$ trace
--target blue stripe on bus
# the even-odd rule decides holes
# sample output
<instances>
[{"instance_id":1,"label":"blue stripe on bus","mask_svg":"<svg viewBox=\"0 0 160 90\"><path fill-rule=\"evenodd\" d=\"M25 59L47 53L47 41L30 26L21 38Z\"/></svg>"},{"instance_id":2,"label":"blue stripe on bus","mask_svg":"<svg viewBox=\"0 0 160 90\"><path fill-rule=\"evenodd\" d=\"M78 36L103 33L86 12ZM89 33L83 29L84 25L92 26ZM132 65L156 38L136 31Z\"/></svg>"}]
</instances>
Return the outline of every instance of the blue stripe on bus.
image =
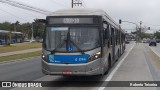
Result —
<instances>
[{"instance_id":1,"label":"blue stripe on bus","mask_svg":"<svg viewBox=\"0 0 160 90\"><path fill-rule=\"evenodd\" d=\"M2 45L6 43L6 41L4 40L0 40L0 42Z\"/></svg>"},{"instance_id":2,"label":"blue stripe on bus","mask_svg":"<svg viewBox=\"0 0 160 90\"><path fill-rule=\"evenodd\" d=\"M87 63L88 61L89 55L88 54L80 55L53 55L49 54L48 57L48 61L49 63L62 64L67 64L65 63L72 64L78 64Z\"/></svg>"}]
</instances>

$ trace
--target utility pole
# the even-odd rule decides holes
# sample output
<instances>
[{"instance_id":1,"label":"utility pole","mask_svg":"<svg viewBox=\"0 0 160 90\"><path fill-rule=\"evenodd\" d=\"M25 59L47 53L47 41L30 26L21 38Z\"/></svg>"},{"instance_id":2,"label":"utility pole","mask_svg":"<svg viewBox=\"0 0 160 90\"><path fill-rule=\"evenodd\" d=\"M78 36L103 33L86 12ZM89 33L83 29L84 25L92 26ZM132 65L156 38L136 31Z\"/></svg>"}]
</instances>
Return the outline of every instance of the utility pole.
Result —
<instances>
[{"instance_id":1,"label":"utility pole","mask_svg":"<svg viewBox=\"0 0 160 90\"><path fill-rule=\"evenodd\" d=\"M32 32L31 41L29 42L33 42L34 38L33 33L34 26L33 25L34 23L32 21Z\"/></svg>"},{"instance_id":2,"label":"utility pole","mask_svg":"<svg viewBox=\"0 0 160 90\"><path fill-rule=\"evenodd\" d=\"M73 8L73 0L72 0L71 4L72 6L71 7Z\"/></svg>"},{"instance_id":3,"label":"utility pole","mask_svg":"<svg viewBox=\"0 0 160 90\"><path fill-rule=\"evenodd\" d=\"M128 21L121 21L123 20L119 19L119 24L122 24L120 23L125 22L130 23L136 25L136 44L139 40L139 36L140 38L139 34L138 30L139 32L138 28L139 30L139 27L136 23Z\"/></svg>"},{"instance_id":4,"label":"utility pole","mask_svg":"<svg viewBox=\"0 0 160 90\"><path fill-rule=\"evenodd\" d=\"M141 36L142 32L142 29L141 24L142 26L142 21L140 21L140 29L139 33L140 41L143 41L141 40L142 38L142 34Z\"/></svg>"},{"instance_id":5,"label":"utility pole","mask_svg":"<svg viewBox=\"0 0 160 90\"><path fill-rule=\"evenodd\" d=\"M82 6L82 4L81 0L72 0L71 3L71 7L74 8L74 6Z\"/></svg>"}]
</instances>

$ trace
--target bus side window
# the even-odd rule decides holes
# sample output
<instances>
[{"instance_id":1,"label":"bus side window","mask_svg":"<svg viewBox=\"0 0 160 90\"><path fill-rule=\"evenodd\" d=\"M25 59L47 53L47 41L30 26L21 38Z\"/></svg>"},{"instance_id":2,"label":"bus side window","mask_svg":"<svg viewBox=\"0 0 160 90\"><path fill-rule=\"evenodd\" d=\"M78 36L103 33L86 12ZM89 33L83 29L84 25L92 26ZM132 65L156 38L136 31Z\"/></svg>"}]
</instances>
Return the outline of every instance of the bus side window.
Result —
<instances>
[{"instance_id":1,"label":"bus side window","mask_svg":"<svg viewBox=\"0 0 160 90\"><path fill-rule=\"evenodd\" d=\"M118 38L119 36L118 40L118 44L120 44L120 31L118 29Z\"/></svg>"},{"instance_id":2,"label":"bus side window","mask_svg":"<svg viewBox=\"0 0 160 90\"><path fill-rule=\"evenodd\" d=\"M104 44L106 44L107 38L107 28L105 28L104 31Z\"/></svg>"},{"instance_id":3,"label":"bus side window","mask_svg":"<svg viewBox=\"0 0 160 90\"><path fill-rule=\"evenodd\" d=\"M102 33L103 37L103 45L105 45L105 40L106 32L105 34L106 29L105 31L106 27L106 25L107 24L103 23L103 35Z\"/></svg>"},{"instance_id":4,"label":"bus side window","mask_svg":"<svg viewBox=\"0 0 160 90\"><path fill-rule=\"evenodd\" d=\"M115 29L115 45L117 45L117 29Z\"/></svg>"},{"instance_id":5,"label":"bus side window","mask_svg":"<svg viewBox=\"0 0 160 90\"><path fill-rule=\"evenodd\" d=\"M111 45L113 45L114 35L114 28L111 27Z\"/></svg>"},{"instance_id":6,"label":"bus side window","mask_svg":"<svg viewBox=\"0 0 160 90\"><path fill-rule=\"evenodd\" d=\"M103 41L105 46L107 43L108 48L110 48L110 44L112 40L111 39L111 28L109 24L105 21L103 24L104 29L103 32Z\"/></svg>"},{"instance_id":7,"label":"bus side window","mask_svg":"<svg viewBox=\"0 0 160 90\"><path fill-rule=\"evenodd\" d=\"M106 35L107 43L108 48L110 48L110 38L111 34L110 36L111 30L110 29L110 25L108 25L107 28L106 32L107 36Z\"/></svg>"},{"instance_id":8,"label":"bus side window","mask_svg":"<svg viewBox=\"0 0 160 90\"><path fill-rule=\"evenodd\" d=\"M104 28L103 33L103 37L104 45L106 45L107 44L109 40L108 41L109 37L109 29L108 28L109 26L107 22L106 21L103 25Z\"/></svg>"},{"instance_id":9,"label":"bus side window","mask_svg":"<svg viewBox=\"0 0 160 90\"><path fill-rule=\"evenodd\" d=\"M106 38L108 41L109 37L109 26L108 24L105 32L106 34Z\"/></svg>"},{"instance_id":10,"label":"bus side window","mask_svg":"<svg viewBox=\"0 0 160 90\"><path fill-rule=\"evenodd\" d=\"M116 29L116 45L118 45L118 31L120 30Z\"/></svg>"},{"instance_id":11,"label":"bus side window","mask_svg":"<svg viewBox=\"0 0 160 90\"><path fill-rule=\"evenodd\" d=\"M104 43L106 46L106 43L109 49L110 47L110 28L109 24L106 24L106 26L104 30Z\"/></svg>"}]
</instances>

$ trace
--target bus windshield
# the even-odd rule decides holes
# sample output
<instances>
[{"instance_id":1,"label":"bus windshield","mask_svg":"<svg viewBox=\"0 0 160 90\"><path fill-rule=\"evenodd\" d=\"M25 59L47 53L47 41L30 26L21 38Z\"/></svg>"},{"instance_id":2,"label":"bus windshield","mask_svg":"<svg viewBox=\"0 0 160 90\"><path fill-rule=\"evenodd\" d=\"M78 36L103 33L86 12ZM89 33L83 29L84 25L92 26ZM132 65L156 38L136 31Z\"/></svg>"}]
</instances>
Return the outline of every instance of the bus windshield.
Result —
<instances>
[{"instance_id":1,"label":"bus windshield","mask_svg":"<svg viewBox=\"0 0 160 90\"><path fill-rule=\"evenodd\" d=\"M100 46L99 36L99 32L97 27L47 27L46 32L46 39L45 41L46 45L46 49L51 51L54 50L58 52L79 52L79 49L83 51L91 50L92 49L96 48Z\"/></svg>"}]
</instances>

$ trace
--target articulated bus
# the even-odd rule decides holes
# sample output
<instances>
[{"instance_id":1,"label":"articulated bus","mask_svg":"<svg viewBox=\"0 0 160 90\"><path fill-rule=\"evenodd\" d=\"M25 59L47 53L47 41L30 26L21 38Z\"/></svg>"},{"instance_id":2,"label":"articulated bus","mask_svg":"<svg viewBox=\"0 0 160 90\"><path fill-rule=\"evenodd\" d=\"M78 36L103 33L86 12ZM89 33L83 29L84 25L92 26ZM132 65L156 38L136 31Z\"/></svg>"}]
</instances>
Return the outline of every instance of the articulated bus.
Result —
<instances>
[{"instance_id":1,"label":"articulated bus","mask_svg":"<svg viewBox=\"0 0 160 90\"><path fill-rule=\"evenodd\" d=\"M5 30L0 30L0 45L6 44L8 40L9 41L11 42L9 43L19 43L23 42L23 37L24 39L23 34L24 33L18 32L12 32ZM11 32L11 36L9 35ZM10 41L10 39L11 39L11 40Z\"/></svg>"},{"instance_id":2,"label":"articulated bus","mask_svg":"<svg viewBox=\"0 0 160 90\"><path fill-rule=\"evenodd\" d=\"M45 22L46 27L45 29L43 42L42 57L42 71L44 74L51 75L76 75L80 75L78 76L85 75L89 76L92 75L105 75L106 73L119 58L123 53L125 49L125 32L121 29L119 25L114 22L103 10L89 9L68 9L66 10L59 10L50 14L46 18L46 19L42 21Z\"/></svg>"}]
</instances>

